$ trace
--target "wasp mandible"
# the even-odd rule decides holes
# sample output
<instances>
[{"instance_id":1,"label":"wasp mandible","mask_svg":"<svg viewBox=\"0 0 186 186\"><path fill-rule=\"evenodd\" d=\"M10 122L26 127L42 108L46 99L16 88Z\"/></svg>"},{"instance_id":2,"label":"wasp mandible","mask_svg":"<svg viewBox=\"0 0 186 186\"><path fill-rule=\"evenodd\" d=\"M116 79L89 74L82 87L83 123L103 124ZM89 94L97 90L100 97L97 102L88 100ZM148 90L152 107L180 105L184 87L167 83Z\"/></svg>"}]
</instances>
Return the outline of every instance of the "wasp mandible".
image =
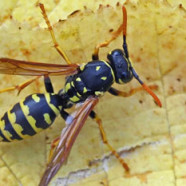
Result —
<instances>
[{"instance_id":1,"label":"wasp mandible","mask_svg":"<svg viewBox=\"0 0 186 186\"><path fill-rule=\"evenodd\" d=\"M96 105L100 97L107 91L113 95L125 97L129 96L143 89L147 91L154 99L157 105L161 107L161 103L159 99L139 77L133 67L129 56L126 39L127 21L127 13L125 7L122 5L123 19L123 23L112 35L110 39L96 46L92 56L92 60L86 64L72 64L69 58L61 48L56 40L53 29L48 18L43 4L39 4L42 13L49 30L54 46L57 51L67 63L67 65L41 63L24 61L7 58L0 58L0 73L4 74L37 76L34 78L14 87L1 90L3 92L17 89L19 92L31 83L42 76L44 77L44 84L47 93L38 93L32 94L13 106L13 107L4 114L0 121L0 140L6 142L11 142L17 140L21 140L29 136L32 136L41 131L49 127L54 121L59 114L66 121L67 125L62 131L61 135L52 142L48 163L39 185L43 186L47 185L67 159L73 145L88 116L90 116L98 124L102 139L104 144L106 144L112 153L120 162L126 171L129 171L129 167L108 141L102 125L102 122L100 118L93 109ZM123 49L113 49L107 56L107 61L99 60L99 48L107 46L118 37L121 32L123 33ZM112 87L113 83L125 84L131 81L133 77L143 86L135 89L128 93L123 92ZM52 84L49 76L59 76L62 75L66 75L67 77L64 87L58 93L54 93ZM72 114L70 114L65 110L70 108L77 103L81 103L81 106ZM157 86L151 86L152 89Z\"/></svg>"}]
</instances>

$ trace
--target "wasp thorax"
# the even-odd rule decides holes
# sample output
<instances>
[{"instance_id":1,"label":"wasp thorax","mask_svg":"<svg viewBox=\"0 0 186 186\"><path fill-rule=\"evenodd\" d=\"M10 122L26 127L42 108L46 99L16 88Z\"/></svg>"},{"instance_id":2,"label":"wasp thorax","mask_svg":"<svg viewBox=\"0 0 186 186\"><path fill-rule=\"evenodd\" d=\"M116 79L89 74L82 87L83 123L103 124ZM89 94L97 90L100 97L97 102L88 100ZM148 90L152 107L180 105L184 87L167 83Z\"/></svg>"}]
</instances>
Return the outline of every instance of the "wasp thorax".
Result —
<instances>
[{"instance_id":1,"label":"wasp thorax","mask_svg":"<svg viewBox=\"0 0 186 186\"><path fill-rule=\"evenodd\" d=\"M109 53L107 57L110 62L110 63L115 75L116 82L120 84L125 83L126 83L132 80L133 76L131 69L131 65L129 60L126 57L123 51L119 49L115 49L117 50L114 50L110 53Z\"/></svg>"}]
</instances>

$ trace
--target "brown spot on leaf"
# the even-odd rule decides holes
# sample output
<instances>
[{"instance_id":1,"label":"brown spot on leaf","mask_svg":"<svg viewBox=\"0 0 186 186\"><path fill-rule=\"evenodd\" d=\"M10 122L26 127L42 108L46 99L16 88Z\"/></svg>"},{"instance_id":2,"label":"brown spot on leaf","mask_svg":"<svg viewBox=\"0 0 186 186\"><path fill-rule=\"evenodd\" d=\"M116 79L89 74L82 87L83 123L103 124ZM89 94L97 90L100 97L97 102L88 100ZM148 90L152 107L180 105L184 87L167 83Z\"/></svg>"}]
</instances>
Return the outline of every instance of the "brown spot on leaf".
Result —
<instances>
[{"instance_id":1,"label":"brown spot on leaf","mask_svg":"<svg viewBox=\"0 0 186 186\"><path fill-rule=\"evenodd\" d=\"M113 32L113 29L110 29L109 32Z\"/></svg>"},{"instance_id":2,"label":"brown spot on leaf","mask_svg":"<svg viewBox=\"0 0 186 186\"><path fill-rule=\"evenodd\" d=\"M28 56L32 55L31 54L31 52L27 49L21 49L21 53L22 51L23 55Z\"/></svg>"},{"instance_id":3,"label":"brown spot on leaf","mask_svg":"<svg viewBox=\"0 0 186 186\"><path fill-rule=\"evenodd\" d=\"M141 100L138 101L140 102L138 103L143 104L143 101Z\"/></svg>"},{"instance_id":4,"label":"brown spot on leaf","mask_svg":"<svg viewBox=\"0 0 186 186\"><path fill-rule=\"evenodd\" d=\"M177 78L177 81L180 82L181 82L181 78Z\"/></svg>"}]
</instances>

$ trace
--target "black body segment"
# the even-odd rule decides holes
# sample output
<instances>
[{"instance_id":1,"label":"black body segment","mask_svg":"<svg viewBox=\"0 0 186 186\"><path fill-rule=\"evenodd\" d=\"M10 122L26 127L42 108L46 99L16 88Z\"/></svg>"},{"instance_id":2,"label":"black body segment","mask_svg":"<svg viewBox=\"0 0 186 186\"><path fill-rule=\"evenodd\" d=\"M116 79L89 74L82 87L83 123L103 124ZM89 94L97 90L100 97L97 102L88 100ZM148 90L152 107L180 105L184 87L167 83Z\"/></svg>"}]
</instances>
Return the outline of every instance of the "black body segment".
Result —
<instances>
[{"instance_id":1,"label":"black body segment","mask_svg":"<svg viewBox=\"0 0 186 186\"><path fill-rule=\"evenodd\" d=\"M0 121L0 140L4 141L8 141L19 140L32 136L41 131L49 127L54 121L57 115L59 114L62 107L59 95L55 94L45 93L47 94L34 94L30 95L23 100L16 104L7 112L3 116Z\"/></svg>"}]
</instances>

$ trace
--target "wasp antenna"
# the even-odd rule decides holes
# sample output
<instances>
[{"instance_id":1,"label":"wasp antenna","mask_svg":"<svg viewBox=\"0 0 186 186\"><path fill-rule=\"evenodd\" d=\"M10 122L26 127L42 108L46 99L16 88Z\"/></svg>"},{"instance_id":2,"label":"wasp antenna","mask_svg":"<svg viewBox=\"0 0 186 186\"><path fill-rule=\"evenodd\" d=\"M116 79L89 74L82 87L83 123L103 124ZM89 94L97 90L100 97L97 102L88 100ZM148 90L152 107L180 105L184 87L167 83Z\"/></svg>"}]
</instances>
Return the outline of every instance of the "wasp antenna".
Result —
<instances>
[{"instance_id":1,"label":"wasp antenna","mask_svg":"<svg viewBox=\"0 0 186 186\"><path fill-rule=\"evenodd\" d=\"M125 7L123 4L122 8L123 14L123 36L126 37L127 23L127 12Z\"/></svg>"},{"instance_id":2,"label":"wasp antenna","mask_svg":"<svg viewBox=\"0 0 186 186\"><path fill-rule=\"evenodd\" d=\"M159 107L162 107L162 103L161 102L154 92L152 92L150 88L140 79L138 75L135 71L133 67L131 65L131 70L133 74L133 75L139 82L142 86L146 92L147 92L152 96L156 103Z\"/></svg>"},{"instance_id":3,"label":"wasp antenna","mask_svg":"<svg viewBox=\"0 0 186 186\"><path fill-rule=\"evenodd\" d=\"M159 107L162 107L162 103L161 102L154 92L152 92L150 88L145 84L143 82L142 86L144 89L145 90L153 97L156 103Z\"/></svg>"},{"instance_id":4,"label":"wasp antenna","mask_svg":"<svg viewBox=\"0 0 186 186\"><path fill-rule=\"evenodd\" d=\"M125 7L123 4L122 8L123 14L123 47L125 54L127 58L129 57L127 45L126 41L126 37L127 25L127 12Z\"/></svg>"}]
</instances>

